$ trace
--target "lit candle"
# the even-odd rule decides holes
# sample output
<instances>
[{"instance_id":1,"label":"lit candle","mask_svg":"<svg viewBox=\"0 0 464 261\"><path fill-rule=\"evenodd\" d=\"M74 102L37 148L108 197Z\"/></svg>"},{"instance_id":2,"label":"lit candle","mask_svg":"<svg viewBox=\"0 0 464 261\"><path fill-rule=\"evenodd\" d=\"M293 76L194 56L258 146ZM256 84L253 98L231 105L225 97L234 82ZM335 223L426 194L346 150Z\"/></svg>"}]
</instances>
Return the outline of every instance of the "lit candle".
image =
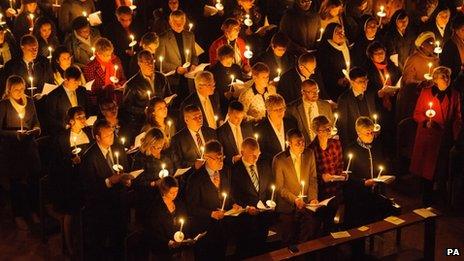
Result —
<instances>
[{"instance_id":1,"label":"lit candle","mask_svg":"<svg viewBox=\"0 0 464 261\"><path fill-rule=\"evenodd\" d=\"M259 135L260 134L256 133L254 135L255 140L258 141L259 137Z\"/></svg>"},{"instance_id":2,"label":"lit candle","mask_svg":"<svg viewBox=\"0 0 464 261\"><path fill-rule=\"evenodd\" d=\"M221 206L221 211L223 211L225 207L226 197L227 199L227 193L223 192L222 194L223 198L222 207Z\"/></svg>"},{"instance_id":3,"label":"lit candle","mask_svg":"<svg viewBox=\"0 0 464 261\"><path fill-rule=\"evenodd\" d=\"M272 192L271 195L271 201L273 201L275 192L275 185L271 185Z\"/></svg>"},{"instance_id":4,"label":"lit candle","mask_svg":"<svg viewBox=\"0 0 464 261\"><path fill-rule=\"evenodd\" d=\"M162 74L162 65L164 58L163 56L159 56L160 66L160 71Z\"/></svg>"},{"instance_id":5,"label":"lit candle","mask_svg":"<svg viewBox=\"0 0 464 261\"><path fill-rule=\"evenodd\" d=\"M347 61L346 64L346 69L349 75L350 69L350 61Z\"/></svg>"},{"instance_id":6,"label":"lit candle","mask_svg":"<svg viewBox=\"0 0 464 261\"><path fill-rule=\"evenodd\" d=\"M322 39L323 34L324 32L324 28L320 28L320 35L318 39L317 40L317 41L321 41Z\"/></svg>"},{"instance_id":7,"label":"lit candle","mask_svg":"<svg viewBox=\"0 0 464 261\"><path fill-rule=\"evenodd\" d=\"M117 75L118 65L114 65L114 76L116 79Z\"/></svg>"},{"instance_id":8,"label":"lit candle","mask_svg":"<svg viewBox=\"0 0 464 261\"><path fill-rule=\"evenodd\" d=\"M188 25L189 29L189 33L191 31L193 27L193 23L189 23Z\"/></svg>"},{"instance_id":9,"label":"lit candle","mask_svg":"<svg viewBox=\"0 0 464 261\"><path fill-rule=\"evenodd\" d=\"M204 146L202 146L200 147L201 157L202 161L204 158L204 153L205 149Z\"/></svg>"},{"instance_id":10,"label":"lit candle","mask_svg":"<svg viewBox=\"0 0 464 261\"><path fill-rule=\"evenodd\" d=\"M151 100L151 92L149 89L147 92L148 100Z\"/></svg>"},{"instance_id":11,"label":"lit candle","mask_svg":"<svg viewBox=\"0 0 464 261\"><path fill-rule=\"evenodd\" d=\"M387 73L385 76L384 85L383 83L384 87L386 85L388 80L389 80L390 75Z\"/></svg>"},{"instance_id":12,"label":"lit candle","mask_svg":"<svg viewBox=\"0 0 464 261\"><path fill-rule=\"evenodd\" d=\"M353 154L351 153L349 153L348 156L349 159L347 167L345 172L348 174L349 172L349 170L353 156Z\"/></svg>"},{"instance_id":13,"label":"lit candle","mask_svg":"<svg viewBox=\"0 0 464 261\"><path fill-rule=\"evenodd\" d=\"M52 53L53 49L50 45L48 48L49 52L49 56L47 57L49 60L51 64L52 61Z\"/></svg>"},{"instance_id":14,"label":"lit candle","mask_svg":"<svg viewBox=\"0 0 464 261\"><path fill-rule=\"evenodd\" d=\"M2 24L3 16L2 12L1 14L0 12L0 24Z\"/></svg>"},{"instance_id":15,"label":"lit candle","mask_svg":"<svg viewBox=\"0 0 464 261\"><path fill-rule=\"evenodd\" d=\"M429 109L432 110L433 103L431 100L429 103Z\"/></svg>"},{"instance_id":16,"label":"lit candle","mask_svg":"<svg viewBox=\"0 0 464 261\"><path fill-rule=\"evenodd\" d=\"M300 197L303 197L304 195L304 190L305 182L303 181L301 181L301 192Z\"/></svg>"},{"instance_id":17,"label":"lit candle","mask_svg":"<svg viewBox=\"0 0 464 261\"><path fill-rule=\"evenodd\" d=\"M429 62L428 65L428 75L431 75L431 69L433 65L432 62Z\"/></svg>"},{"instance_id":18,"label":"lit candle","mask_svg":"<svg viewBox=\"0 0 464 261\"><path fill-rule=\"evenodd\" d=\"M281 69L279 67L277 70L278 76L276 76L280 78L281 73Z\"/></svg>"},{"instance_id":19,"label":"lit candle","mask_svg":"<svg viewBox=\"0 0 464 261\"><path fill-rule=\"evenodd\" d=\"M220 0L217 0L215 6L218 11L222 11L224 8L224 6L222 5Z\"/></svg>"},{"instance_id":20,"label":"lit candle","mask_svg":"<svg viewBox=\"0 0 464 261\"><path fill-rule=\"evenodd\" d=\"M185 63L190 62L189 56L190 52L190 50L188 49L185 50L185 54L186 58L185 56L186 61L187 62Z\"/></svg>"},{"instance_id":21,"label":"lit candle","mask_svg":"<svg viewBox=\"0 0 464 261\"><path fill-rule=\"evenodd\" d=\"M23 132L24 126L23 128L23 124L24 114L23 113L19 113L18 115L20 119L20 132Z\"/></svg>"},{"instance_id":22,"label":"lit candle","mask_svg":"<svg viewBox=\"0 0 464 261\"><path fill-rule=\"evenodd\" d=\"M373 114L374 124L377 124L377 118L378 118L377 114Z\"/></svg>"},{"instance_id":23,"label":"lit candle","mask_svg":"<svg viewBox=\"0 0 464 261\"><path fill-rule=\"evenodd\" d=\"M34 88L33 82L33 78L31 75L29 78L30 83L31 97L32 99L33 96L33 94L34 90L33 92Z\"/></svg>"},{"instance_id":24,"label":"lit candle","mask_svg":"<svg viewBox=\"0 0 464 261\"><path fill-rule=\"evenodd\" d=\"M384 169L383 166L380 165L378 168L379 168L379 172L377 178L380 178L381 174L382 173Z\"/></svg>"},{"instance_id":25,"label":"lit candle","mask_svg":"<svg viewBox=\"0 0 464 261\"><path fill-rule=\"evenodd\" d=\"M124 147L125 143L125 137L121 137L120 141L121 139L121 143Z\"/></svg>"},{"instance_id":26,"label":"lit candle","mask_svg":"<svg viewBox=\"0 0 464 261\"><path fill-rule=\"evenodd\" d=\"M380 11L378 13L377 11L377 16L379 16L380 20L379 18L379 23L382 28L382 18L386 16L385 8L382 4L380 7Z\"/></svg>"},{"instance_id":27,"label":"lit candle","mask_svg":"<svg viewBox=\"0 0 464 261\"><path fill-rule=\"evenodd\" d=\"M253 52L251 50L250 46L246 45L248 46L245 46L246 49L244 53L245 58L249 59L248 60L252 58L253 56Z\"/></svg>"},{"instance_id":28,"label":"lit candle","mask_svg":"<svg viewBox=\"0 0 464 261\"><path fill-rule=\"evenodd\" d=\"M82 16L87 17L87 13L88 12L84 11L82 12Z\"/></svg>"},{"instance_id":29,"label":"lit candle","mask_svg":"<svg viewBox=\"0 0 464 261\"><path fill-rule=\"evenodd\" d=\"M29 16L29 18L31 22L31 27L29 29L31 32L33 30L34 24L34 14L30 13Z\"/></svg>"},{"instance_id":30,"label":"lit candle","mask_svg":"<svg viewBox=\"0 0 464 261\"><path fill-rule=\"evenodd\" d=\"M169 128L171 128L172 122L173 121L169 120L167 122Z\"/></svg>"},{"instance_id":31,"label":"lit candle","mask_svg":"<svg viewBox=\"0 0 464 261\"><path fill-rule=\"evenodd\" d=\"M178 231L182 232L183 227L184 223L184 219L180 218L179 220L180 224L180 230Z\"/></svg>"},{"instance_id":32,"label":"lit candle","mask_svg":"<svg viewBox=\"0 0 464 261\"><path fill-rule=\"evenodd\" d=\"M338 117L339 117L338 113L334 113L334 119L335 117L333 125L336 126L337 120L338 122Z\"/></svg>"},{"instance_id":33,"label":"lit candle","mask_svg":"<svg viewBox=\"0 0 464 261\"><path fill-rule=\"evenodd\" d=\"M214 120L217 121L219 120L217 119L219 119L217 115L214 115Z\"/></svg>"},{"instance_id":34,"label":"lit candle","mask_svg":"<svg viewBox=\"0 0 464 261\"><path fill-rule=\"evenodd\" d=\"M96 51L95 47L91 47L92 52L92 56L95 56L95 51Z\"/></svg>"},{"instance_id":35,"label":"lit candle","mask_svg":"<svg viewBox=\"0 0 464 261\"><path fill-rule=\"evenodd\" d=\"M131 40L130 44L131 48L132 53L134 50L135 42L134 44L135 38L133 34L132 34L129 36Z\"/></svg>"},{"instance_id":36,"label":"lit candle","mask_svg":"<svg viewBox=\"0 0 464 261\"><path fill-rule=\"evenodd\" d=\"M159 177L162 178L169 176L169 172L170 171L166 170L166 165L167 164L163 163L162 162L161 167L162 168L159 173Z\"/></svg>"},{"instance_id":37,"label":"lit candle","mask_svg":"<svg viewBox=\"0 0 464 261\"><path fill-rule=\"evenodd\" d=\"M119 152L116 152L114 153L116 161L116 165L119 165Z\"/></svg>"},{"instance_id":38,"label":"lit candle","mask_svg":"<svg viewBox=\"0 0 464 261\"><path fill-rule=\"evenodd\" d=\"M233 84L235 79L235 75L232 74L230 77L231 79L231 84L230 82L231 86Z\"/></svg>"}]
</instances>

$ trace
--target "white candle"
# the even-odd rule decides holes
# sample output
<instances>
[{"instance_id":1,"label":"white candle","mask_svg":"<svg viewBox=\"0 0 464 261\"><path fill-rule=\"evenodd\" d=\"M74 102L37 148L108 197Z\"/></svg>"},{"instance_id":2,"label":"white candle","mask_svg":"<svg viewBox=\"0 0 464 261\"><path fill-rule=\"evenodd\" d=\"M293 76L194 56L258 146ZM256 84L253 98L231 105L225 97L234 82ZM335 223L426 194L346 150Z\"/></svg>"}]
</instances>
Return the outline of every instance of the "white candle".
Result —
<instances>
[{"instance_id":1,"label":"white candle","mask_svg":"<svg viewBox=\"0 0 464 261\"><path fill-rule=\"evenodd\" d=\"M214 120L217 122L219 118L218 117L217 115L214 115Z\"/></svg>"},{"instance_id":2,"label":"white candle","mask_svg":"<svg viewBox=\"0 0 464 261\"><path fill-rule=\"evenodd\" d=\"M377 114L373 114L374 124L377 124L377 118L378 118Z\"/></svg>"},{"instance_id":3,"label":"white candle","mask_svg":"<svg viewBox=\"0 0 464 261\"><path fill-rule=\"evenodd\" d=\"M118 65L114 65L114 77L117 78L117 75Z\"/></svg>"},{"instance_id":4,"label":"white candle","mask_svg":"<svg viewBox=\"0 0 464 261\"><path fill-rule=\"evenodd\" d=\"M171 128L172 122L173 121L169 120L167 122L169 128Z\"/></svg>"},{"instance_id":5,"label":"white candle","mask_svg":"<svg viewBox=\"0 0 464 261\"><path fill-rule=\"evenodd\" d=\"M95 56L95 51L96 51L95 47L91 47L92 52L92 56Z\"/></svg>"},{"instance_id":6,"label":"white candle","mask_svg":"<svg viewBox=\"0 0 464 261\"><path fill-rule=\"evenodd\" d=\"M349 159L347 167L345 172L348 174L351 163L352 157L353 159L353 154L351 153L349 153L348 156Z\"/></svg>"},{"instance_id":7,"label":"white candle","mask_svg":"<svg viewBox=\"0 0 464 261\"><path fill-rule=\"evenodd\" d=\"M221 211L223 211L225 207L226 197L227 199L227 193L223 192L222 194L223 198L222 207L221 206Z\"/></svg>"},{"instance_id":8,"label":"white candle","mask_svg":"<svg viewBox=\"0 0 464 261\"><path fill-rule=\"evenodd\" d=\"M324 30L324 28L320 28L320 35L318 39L317 40L317 41L321 41L323 36Z\"/></svg>"},{"instance_id":9,"label":"white candle","mask_svg":"<svg viewBox=\"0 0 464 261\"><path fill-rule=\"evenodd\" d=\"M135 41L135 38L133 34L132 34L129 36L131 40L130 46L131 44L131 50L133 53L134 49L134 45L136 45L132 43Z\"/></svg>"},{"instance_id":10,"label":"white candle","mask_svg":"<svg viewBox=\"0 0 464 261\"><path fill-rule=\"evenodd\" d=\"M271 201L273 201L275 192L275 185L272 185L271 187L272 191L271 196Z\"/></svg>"},{"instance_id":11,"label":"white candle","mask_svg":"<svg viewBox=\"0 0 464 261\"><path fill-rule=\"evenodd\" d=\"M334 113L334 117L335 119L333 124L335 127L338 120L338 116L339 117L338 113Z\"/></svg>"},{"instance_id":12,"label":"white candle","mask_svg":"<svg viewBox=\"0 0 464 261\"><path fill-rule=\"evenodd\" d=\"M190 62L189 56L190 52L189 48L188 50L187 48L185 51L185 59L186 63L189 62Z\"/></svg>"},{"instance_id":13,"label":"white candle","mask_svg":"<svg viewBox=\"0 0 464 261\"><path fill-rule=\"evenodd\" d=\"M235 75L232 74L230 77L231 79L231 84L230 82L231 86L233 84L235 79Z\"/></svg>"},{"instance_id":14,"label":"white candle","mask_svg":"<svg viewBox=\"0 0 464 261\"><path fill-rule=\"evenodd\" d=\"M20 113L18 115L20 119L20 130L22 133L24 128L23 125L24 114Z\"/></svg>"},{"instance_id":15,"label":"white candle","mask_svg":"<svg viewBox=\"0 0 464 261\"><path fill-rule=\"evenodd\" d=\"M259 135L260 134L256 133L254 135L255 140L258 141L259 137Z\"/></svg>"},{"instance_id":16,"label":"white candle","mask_svg":"<svg viewBox=\"0 0 464 261\"><path fill-rule=\"evenodd\" d=\"M380 178L381 174L382 173L384 169L383 166L380 165L379 168L378 166L379 170L378 177L376 178Z\"/></svg>"},{"instance_id":17,"label":"white candle","mask_svg":"<svg viewBox=\"0 0 464 261\"><path fill-rule=\"evenodd\" d=\"M189 29L189 33L191 31L193 27L193 23L189 23L188 25Z\"/></svg>"},{"instance_id":18,"label":"white candle","mask_svg":"<svg viewBox=\"0 0 464 261\"><path fill-rule=\"evenodd\" d=\"M429 62L428 65L428 74L431 75L431 69L433 64L431 63L433 62Z\"/></svg>"},{"instance_id":19,"label":"white candle","mask_svg":"<svg viewBox=\"0 0 464 261\"><path fill-rule=\"evenodd\" d=\"M178 231L182 232L183 227L184 223L184 219L180 218L182 219L179 219L180 225L180 230Z\"/></svg>"},{"instance_id":20,"label":"white candle","mask_svg":"<svg viewBox=\"0 0 464 261\"><path fill-rule=\"evenodd\" d=\"M277 70L278 76L276 77L280 77L281 73L281 69L279 67Z\"/></svg>"},{"instance_id":21,"label":"white candle","mask_svg":"<svg viewBox=\"0 0 464 261\"><path fill-rule=\"evenodd\" d=\"M205 149L204 146L201 146L200 148L201 154L201 158L203 161L204 157L204 153Z\"/></svg>"},{"instance_id":22,"label":"white candle","mask_svg":"<svg viewBox=\"0 0 464 261\"><path fill-rule=\"evenodd\" d=\"M350 69L350 63L348 60L346 63L346 69L349 75Z\"/></svg>"},{"instance_id":23,"label":"white candle","mask_svg":"<svg viewBox=\"0 0 464 261\"><path fill-rule=\"evenodd\" d=\"M304 190L305 182L303 181L301 181L301 197L305 196L304 195Z\"/></svg>"},{"instance_id":24,"label":"white candle","mask_svg":"<svg viewBox=\"0 0 464 261\"><path fill-rule=\"evenodd\" d=\"M116 152L114 153L116 161L116 165L119 165L119 152Z\"/></svg>"},{"instance_id":25,"label":"white candle","mask_svg":"<svg viewBox=\"0 0 464 261\"><path fill-rule=\"evenodd\" d=\"M389 80L390 75L387 73L385 76L384 85L383 83L384 87L386 85L388 80Z\"/></svg>"},{"instance_id":26,"label":"white candle","mask_svg":"<svg viewBox=\"0 0 464 261\"><path fill-rule=\"evenodd\" d=\"M148 100L151 100L151 91L148 90L147 92Z\"/></svg>"},{"instance_id":27,"label":"white candle","mask_svg":"<svg viewBox=\"0 0 464 261\"><path fill-rule=\"evenodd\" d=\"M164 58L163 56L159 56L160 66L160 71L162 74L162 65Z\"/></svg>"},{"instance_id":28,"label":"white candle","mask_svg":"<svg viewBox=\"0 0 464 261\"><path fill-rule=\"evenodd\" d=\"M33 83L33 78L31 75L29 78L30 83L31 97L32 98L33 98L34 90L33 92L34 88Z\"/></svg>"},{"instance_id":29,"label":"white candle","mask_svg":"<svg viewBox=\"0 0 464 261\"><path fill-rule=\"evenodd\" d=\"M50 45L48 48L49 52L49 56L48 57L51 64L52 61L52 53L53 49Z\"/></svg>"}]
</instances>

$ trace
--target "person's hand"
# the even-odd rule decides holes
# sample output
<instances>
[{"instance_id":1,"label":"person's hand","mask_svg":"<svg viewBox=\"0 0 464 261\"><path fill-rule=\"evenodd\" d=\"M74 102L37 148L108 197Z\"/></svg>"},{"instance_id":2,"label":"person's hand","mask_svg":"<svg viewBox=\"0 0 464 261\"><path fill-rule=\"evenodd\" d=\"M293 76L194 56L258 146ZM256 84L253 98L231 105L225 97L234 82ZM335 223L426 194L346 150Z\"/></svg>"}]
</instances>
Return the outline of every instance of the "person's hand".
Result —
<instances>
[{"instance_id":1,"label":"person's hand","mask_svg":"<svg viewBox=\"0 0 464 261\"><path fill-rule=\"evenodd\" d=\"M76 156L71 159L73 164L76 165L80 164L81 162L81 157L80 159L79 155L74 155Z\"/></svg>"},{"instance_id":2,"label":"person's hand","mask_svg":"<svg viewBox=\"0 0 464 261\"><path fill-rule=\"evenodd\" d=\"M130 187L131 185L131 179L125 179L123 180L122 181L123 185L127 187Z\"/></svg>"},{"instance_id":3,"label":"person's hand","mask_svg":"<svg viewBox=\"0 0 464 261\"><path fill-rule=\"evenodd\" d=\"M310 204L318 204L319 203L317 199L314 199L310 201Z\"/></svg>"},{"instance_id":4,"label":"person's hand","mask_svg":"<svg viewBox=\"0 0 464 261\"><path fill-rule=\"evenodd\" d=\"M299 197L296 199L295 200L295 204L297 208L297 209L301 209L305 206L305 202L304 202L303 198Z\"/></svg>"},{"instance_id":5,"label":"person's hand","mask_svg":"<svg viewBox=\"0 0 464 261\"><path fill-rule=\"evenodd\" d=\"M349 86L350 84L349 80L345 77L338 79L337 84L340 86Z\"/></svg>"},{"instance_id":6,"label":"person's hand","mask_svg":"<svg viewBox=\"0 0 464 261\"><path fill-rule=\"evenodd\" d=\"M200 159L196 159L195 163L194 164L195 169L199 170L197 169L199 169L204 165L205 161L206 160Z\"/></svg>"},{"instance_id":7,"label":"person's hand","mask_svg":"<svg viewBox=\"0 0 464 261\"><path fill-rule=\"evenodd\" d=\"M328 173L324 173L323 175L322 173L322 178L325 183L333 182L332 181L333 177L334 176Z\"/></svg>"},{"instance_id":8,"label":"person's hand","mask_svg":"<svg viewBox=\"0 0 464 261\"><path fill-rule=\"evenodd\" d=\"M116 174L112 175L112 176L108 178L111 184L118 184L121 180L121 175L117 174Z\"/></svg>"},{"instance_id":9,"label":"person's hand","mask_svg":"<svg viewBox=\"0 0 464 261\"><path fill-rule=\"evenodd\" d=\"M424 23L426 23L429 19L429 17L427 16L424 16L420 17L420 20Z\"/></svg>"},{"instance_id":10,"label":"person's hand","mask_svg":"<svg viewBox=\"0 0 464 261\"><path fill-rule=\"evenodd\" d=\"M232 209L236 211L242 209L242 207L241 206L237 204L233 204Z\"/></svg>"},{"instance_id":11,"label":"person's hand","mask_svg":"<svg viewBox=\"0 0 464 261\"><path fill-rule=\"evenodd\" d=\"M17 16L17 14L16 10L12 8L8 8L6 11L6 16L10 18Z\"/></svg>"},{"instance_id":12,"label":"person's hand","mask_svg":"<svg viewBox=\"0 0 464 261\"><path fill-rule=\"evenodd\" d=\"M178 66L176 70L177 74L181 75L185 75L183 74L187 73L187 69L181 66Z\"/></svg>"},{"instance_id":13,"label":"person's hand","mask_svg":"<svg viewBox=\"0 0 464 261\"><path fill-rule=\"evenodd\" d=\"M189 70L187 71L194 71L197 66L193 64L189 67Z\"/></svg>"},{"instance_id":14,"label":"person's hand","mask_svg":"<svg viewBox=\"0 0 464 261\"><path fill-rule=\"evenodd\" d=\"M247 212L249 215L253 215L253 216L258 214L260 212L254 207L250 206L248 207L247 208Z\"/></svg>"},{"instance_id":15,"label":"person's hand","mask_svg":"<svg viewBox=\"0 0 464 261\"><path fill-rule=\"evenodd\" d=\"M170 240L168 243L168 247L171 248L176 248L180 246L181 246L181 242L177 242L173 240Z\"/></svg>"},{"instance_id":16,"label":"person's hand","mask_svg":"<svg viewBox=\"0 0 464 261\"><path fill-rule=\"evenodd\" d=\"M150 181L150 186L153 187L155 187L156 183L157 182L153 181L151 183Z\"/></svg>"},{"instance_id":17,"label":"person's hand","mask_svg":"<svg viewBox=\"0 0 464 261\"><path fill-rule=\"evenodd\" d=\"M28 136L27 131L24 131L20 132L22 131L17 131L16 134L18 140L20 141L24 139L24 138Z\"/></svg>"},{"instance_id":18,"label":"person's hand","mask_svg":"<svg viewBox=\"0 0 464 261\"><path fill-rule=\"evenodd\" d=\"M222 210L218 210L216 211L212 211L211 216L211 218L218 220L220 220L224 218L224 213L226 213Z\"/></svg>"},{"instance_id":19,"label":"person's hand","mask_svg":"<svg viewBox=\"0 0 464 261\"><path fill-rule=\"evenodd\" d=\"M251 71L251 66L248 64L244 65L242 68L243 72L247 73Z\"/></svg>"},{"instance_id":20,"label":"person's hand","mask_svg":"<svg viewBox=\"0 0 464 261\"><path fill-rule=\"evenodd\" d=\"M375 181L372 179L367 179L366 181L365 179L364 185L367 187L373 187L371 186L375 185Z\"/></svg>"},{"instance_id":21,"label":"person's hand","mask_svg":"<svg viewBox=\"0 0 464 261\"><path fill-rule=\"evenodd\" d=\"M241 159L243 157L240 155L236 155L232 157L232 162L235 163Z\"/></svg>"},{"instance_id":22,"label":"person's hand","mask_svg":"<svg viewBox=\"0 0 464 261\"><path fill-rule=\"evenodd\" d=\"M128 56L134 56L135 55L135 51L131 48L130 49L126 49L125 52Z\"/></svg>"}]
</instances>

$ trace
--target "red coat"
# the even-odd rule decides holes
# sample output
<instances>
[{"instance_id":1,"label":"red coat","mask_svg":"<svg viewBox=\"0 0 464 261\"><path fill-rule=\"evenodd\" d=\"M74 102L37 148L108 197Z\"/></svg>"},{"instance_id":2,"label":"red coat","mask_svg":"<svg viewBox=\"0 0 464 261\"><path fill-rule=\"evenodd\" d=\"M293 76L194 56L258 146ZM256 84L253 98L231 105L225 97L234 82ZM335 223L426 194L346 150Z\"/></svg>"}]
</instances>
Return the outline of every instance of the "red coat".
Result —
<instances>
[{"instance_id":1,"label":"red coat","mask_svg":"<svg viewBox=\"0 0 464 261\"><path fill-rule=\"evenodd\" d=\"M228 44L227 39L224 35L214 41L211 45L209 49L209 53L210 61L211 65L214 65L218 60L217 54L217 50L222 46L226 44ZM242 63L242 69L245 65L249 65L249 62L247 58L245 58L244 53L246 49L246 45L244 40L239 37L236 39L236 43L240 52L241 59Z\"/></svg>"},{"instance_id":2,"label":"red coat","mask_svg":"<svg viewBox=\"0 0 464 261\"><path fill-rule=\"evenodd\" d=\"M448 155L451 148L454 142L458 137L461 127L460 97L457 91L451 89L451 95L445 97L441 103L437 97L433 96L432 88L424 88L421 92L416 104L413 116L418 125L415 140L411 161L410 170L413 174L420 176L429 180L433 180L435 174L443 171L447 171ZM433 103L432 108L437 114L431 119L440 126L438 127L427 128L424 123L430 119L425 115L429 107L429 102Z\"/></svg>"}]
</instances>

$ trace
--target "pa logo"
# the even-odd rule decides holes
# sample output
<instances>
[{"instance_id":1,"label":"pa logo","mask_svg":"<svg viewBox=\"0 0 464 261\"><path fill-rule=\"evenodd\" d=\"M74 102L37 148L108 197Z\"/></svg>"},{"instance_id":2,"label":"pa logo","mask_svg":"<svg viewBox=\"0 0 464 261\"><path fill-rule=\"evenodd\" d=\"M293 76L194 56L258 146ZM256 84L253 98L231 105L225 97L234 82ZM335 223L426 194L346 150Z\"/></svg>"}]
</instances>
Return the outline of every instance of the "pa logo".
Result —
<instances>
[{"instance_id":1,"label":"pa logo","mask_svg":"<svg viewBox=\"0 0 464 261\"><path fill-rule=\"evenodd\" d=\"M457 248L447 248L446 251L446 256L460 256L460 250Z\"/></svg>"}]
</instances>

